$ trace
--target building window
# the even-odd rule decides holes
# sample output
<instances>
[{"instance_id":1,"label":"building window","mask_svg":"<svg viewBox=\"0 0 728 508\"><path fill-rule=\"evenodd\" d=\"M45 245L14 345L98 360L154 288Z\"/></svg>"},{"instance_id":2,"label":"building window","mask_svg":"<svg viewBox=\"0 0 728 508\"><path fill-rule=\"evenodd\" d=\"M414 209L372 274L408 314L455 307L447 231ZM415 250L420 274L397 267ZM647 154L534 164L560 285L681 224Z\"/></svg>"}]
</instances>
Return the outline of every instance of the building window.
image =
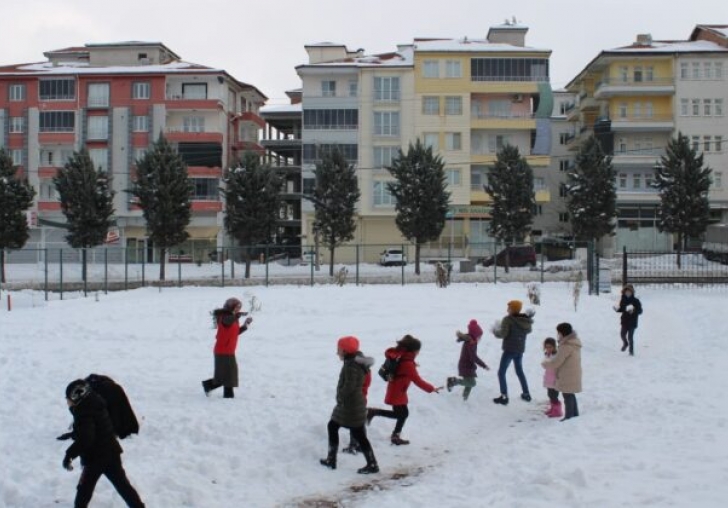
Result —
<instances>
[{"instance_id":1,"label":"building window","mask_svg":"<svg viewBox=\"0 0 728 508\"><path fill-rule=\"evenodd\" d=\"M654 79L654 67L652 66L646 66L645 69L645 81L652 82Z\"/></svg>"},{"instance_id":2,"label":"building window","mask_svg":"<svg viewBox=\"0 0 728 508\"><path fill-rule=\"evenodd\" d=\"M190 133L200 133L205 132L205 118L202 116L184 116L183 119L183 132Z\"/></svg>"},{"instance_id":3,"label":"building window","mask_svg":"<svg viewBox=\"0 0 728 508\"><path fill-rule=\"evenodd\" d=\"M446 74L445 75L446 78L462 78L462 70L461 61L457 60L446 60L445 65Z\"/></svg>"},{"instance_id":4,"label":"building window","mask_svg":"<svg viewBox=\"0 0 728 508\"><path fill-rule=\"evenodd\" d=\"M72 78L63 78L59 79L43 79L39 81L39 100L75 100L76 96L75 89L75 80Z\"/></svg>"},{"instance_id":5,"label":"building window","mask_svg":"<svg viewBox=\"0 0 728 508\"><path fill-rule=\"evenodd\" d=\"M621 189L626 189L627 187L627 175L624 173L620 173L618 178L619 182L618 182L620 190Z\"/></svg>"},{"instance_id":6,"label":"building window","mask_svg":"<svg viewBox=\"0 0 728 508\"><path fill-rule=\"evenodd\" d=\"M680 112L681 116L688 116L689 112L689 100L687 99L681 99L680 106L681 107Z\"/></svg>"},{"instance_id":7,"label":"building window","mask_svg":"<svg viewBox=\"0 0 728 508\"><path fill-rule=\"evenodd\" d=\"M700 150L700 136L692 136L691 138L692 144L692 148L695 152L699 152Z\"/></svg>"},{"instance_id":8,"label":"building window","mask_svg":"<svg viewBox=\"0 0 728 508\"><path fill-rule=\"evenodd\" d=\"M109 107L109 95L110 91L108 83L93 83L88 85L88 91L87 104L89 108L98 107Z\"/></svg>"},{"instance_id":9,"label":"building window","mask_svg":"<svg viewBox=\"0 0 728 508\"><path fill-rule=\"evenodd\" d=\"M564 172L568 172L571 168L570 161L567 159L563 159L559 160L559 171Z\"/></svg>"},{"instance_id":10,"label":"building window","mask_svg":"<svg viewBox=\"0 0 728 508\"><path fill-rule=\"evenodd\" d=\"M87 133L87 138L91 140L103 140L108 139L108 116L88 116Z\"/></svg>"},{"instance_id":11,"label":"building window","mask_svg":"<svg viewBox=\"0 0 728 508\"><path fill-rule=\"evenodd\" d=\"M207 83L182 83L182 93L183 99L188 100L205 100L208 98L207 89Z\"/></svg>"},{"instance_id":12,"label":"building window","mask_svg":"<svg viewBox=\"0 0 728 508\"><path fill-rule=\"evenodd\" d=\"M722 144L723 136L715 136L714 139L714 146L715 152L722 152Z\"/></svg>"},{"instance_id":13,"label":"building window","mask_svg":"<svg viewBox=\"0 0 728 508\"><path fill-rule=\"evenodd\" d=\"M696 80L700 79L700 63L698 62L693 62L692 65L692 79Z\"/></svg>"},{"instance_id":14,"label":"building window","mask_svg":"<svg viewBox=\"0 0 728 508\"><path fill-rule=\"evenodd\" d=\"M692 102L692 116L699 116L700 114L700 100L698 99L692 99L691 104Z\"/></svg>"},{"instance_id":15,"label":"building window","mask_svg":"<svg viewBox=\"0 0 728 508\"><path fill-rule=\"evenodd\" d=\"M629 68L626 66L621 66L619 67L619 71L620 81L623 83L627 83L629 79Z\"/></svg>"},{"instance_id":16,"label":"building window","mask_svg":"<svg viewBox=\"0 0 728 508\"><path fill-rule=\"evenodd\" d=\"M640 66L635 66L633 70L633 78L635 83L642 82L643 80L643 68Z\"/></svg>"},{"instance_id":17,"label":"building window","mask_svg":"<svg viewBox=\"0 0 728 508\"><path fill-rule=\"evenodd\" d=\"M217 201L219 198L219 188L220 184L218 179L214 178L191 178L194 188L192 196L192 200L202 200Z\"/></svg>"},{"instance_id":18,"label":"building window","mask_svg":"<svg viewBox=\"0 0 728 508\"><path fill-rule=\"evenodd\" d=\"M561 132L559 135L559 141L560 145L566 145L569 141L571 137L571 134L567 132Z\"/></svg>"},{"instance_id":19,"label":"building window","mask_svg":"<svg viewBox=\"0 0 728 508\"><path fill-rule=\"evenodd\" d=\"M706 152L710 152L711 150L711 146L712 136L708 135L703 136L703 141L704 151Z\"/></svg>"},{"instance_id":20,"label":"building window","mask_svg":"<svg viewBox=\"0 0 728 508\"><path fill-rule=\"evenodd\" d=\"M713 172L712 177L713 175L713 183L714 187L718 189L722 189L722 172Z\"/></svg>"},{"instance_id":21,"label":"building window","mask_svg":"<svg viewBox=\"0 0 728 508\"><path fill-rule=\"evenodd\" d=\"M646 173L645 176L645 189L648 190L653 190L654 178L653 173Z\"/></svg>"},{"instance_id":22,"label":"building window","mask_svg":"<svg viewBox=\"0 0 728 508\"><path fill-rule=\"evenodd\" d=\"M713 75L713 73L712 62L707 61L703 63L703 78L707 80L712 79Z\"/></svg>"},{"instance_id":23,"label":"building window","mask_svg":"<svg viewBox=\"0 0 728 508\"><path fill-rule=\"evenodd\" d=\"M330 80L323 80L321 83L321 95L324 97L332 97L336 96L336 81Z\"/></svg>"},{"instance_id":24,"label":"building window","mask_svg":"<svg viewBox=\"0 0 728 508\"><path fill-rule=\"evenodd\" d=\"M381 168L390 167L394 158L398 156L399 152L399 146L373 146L373 160L375 168Z\"/></svg>"},{"instance_id":25,"label":"building window","mask_svg":"<svg viewBox=\"0 0 728 508\"><path fill-rule=\"evenodd\" d=\"M304 109L304 129L319 129L328 130L332 129L353 130L358 128L358 109Z\"/></svg>"},{"instance_id":26,"label":"building window","mask_svg":"<svg viewBox=\"0 0 728 508\"><path fill-rule=\"evenodd\" d=\"M437 151L439 148L439 133L423 133L423 142L426 147L430 147L433 151Z\"/></svg>"},{"instance_id":27,"label":"building window","mask_svg":"<svg viewBox=\"0 0 728 508\"><path fill-rule=\"evenodd\" d=\"M620 103L619 106L618 112L619 118L623 118L621 119L627 118L627 115L628 107L627 103Z\"/></svg>"},{"instance_id":28,"label":"building window","mask_svg":"<svg viewBox=\"0 0 728 508\"><path fill-rule=\"evenodd\" d=\"M548 59L536 58L471 58L471 81L490 81L513 82L549 82L549 63Z\"/></svg>"},{"instance_id":29,"label":"building window","mask_svg":"<svg viewBox=\"0 0 728 508\"><path fill-rule=\"evenodd\" d=\"M461 185L461 169L447 169L446 172L447 182L448 186L452 187Z\"/></svg>"},{"instance_id":30,"label":"building window","mask_svg":"<svg viewBox=\"0 0 728 508\"><path fill-rule=\"evenodd\" d=\"M723 116L723 99L721 98L716 98L714 101L714 115L717 116Z\"/></svg>"},{"instance_id":31,"label":"building window","mask_svg":"<svg viewBox=\"0 0 728 508\"><path fill-rule=\"evenodd\" d=\"M617 152L621 154L625 154L627 151L627 142L625 138L619 138L617 144Z\"/></svg>"},{"instance_id":32,"label":"building window","mask_svg":"<svg viewBox=\"0 0 728 508\"><path fill-rule=\"evenodd\" d=\"M452 151L457 150L461 150L462 146L461 139L462 137L460 132L450 132L445 134L446 150Z\"/></svg>"},{"instance_id":33,"label":"building window","mask_svg":"<svg viewBox=\"0 0 728 508\"><path fill-rule=\"evenodd\" d=\"M643 105L645 106L645 110L644 114L646 118L652 118L654 110L653 109L653 103L651 102L647 102Z\"/></svg>"},{"instance_id":34,"label":"building window","mask_svg":"<svg viewBox=\"0 0 728 508\"><path fill-rule=\"evenodd\" d=\"M376 207L385 206L390 207L395 205L395 200L389 191L388 186L386 181L373 181L373 205Z\"/></svg>"},{"instance_id":35,"label":"building window","mask_svg":"<svg viewBox=\"0 0 728 508\"><path fill-rule=\"evenodd\" d=\"M375 101L382 101L391 102L400 100L400 77L374 77L374 83Z\"/></svg>"},{"instance_id":36,"label":"building window","mask_svg":"<svg viewBox=\"0 0 728 508\"><path fill-rule=\"evenodd\" d=\"M506 146L511 144L510 141L511 141L510 136L506 135L496 135L498 134L489 136L489 147L490 153L495 153L501 150Z\"/></svg>"},{"instance_id":37,"label":"building window","mask_svg":"<svg viewBox=\"0 0 728 508\"><path fill-rule=\"evenodd\" d=\"M635 102L633 105L633 114L635 118L638 118L642 116L642 104L639 102Z\"/></svg>"},{"instance_id":38,"label":"building window","mask_svg":"<svg viewBox=\"0 0 728 508\"><path fill-rule=\"evenodd\" d=\"M712 100L710 99L703 99L703 112L704 116L712 116Z\"/></svg>"},{"instance_id":39,"label":"building window","mask_svg":"<svg viewBox=\"0 0 728 508\"><path fill-rule=\"evenodd\" d=\"M321 160L323 154L331 151L335 148L339 150L347 161L351 163L356 163L358 158L358 144L328 143L321 143L311 144L307 143L303 145L303 159L304 163L314 163Z\"/></svg>"},{"instance_id":40,"label":"building window","mask_svg":"<svg viewBox=\"0 0 728 508\"><path fill-rule=\"evenodd\" d=\"M439 61L435 60L423 60L423 78L439 78Z\"/></svg>"},{"instance_id":41,"label":"building window","mask_svg":"<svg viewBox=\"0 0 728 508\"><path fill-rule=\"evenodd\" d=\"M132 116L132 132L149 132L149 117L145 115L141 115L137 116Z\"/></svg>"},{"instance_id":42,"label":"building window","mask_svg":"<svg viewBox=\"0 0 728 508\"><path fill-rule=\"evenodd\" d=\"M440 111L440 101L439 97L435 96L424 96L422 99L422 115L439 115Z\"/></svg>"},{"instance_id":43,"label":"building window","mask_svg":"<svg viewBox=\"0 0 728 508\"><path fill-rule=\"evenodd\" d=\"M559 222L562 223L568 223L569 221L569 214L567 213L566 213L563 212L559 213Z\"/></svg>"},{"instance_id":44,"label":"building window","mask_svg":"<svg viewBox=\"0 0 728 508\"><path fill-rule=\"evenodd\" d=\"M105 171L108 169L108 149L89 149L89 156L93 164L94 169Z\"/></svg>"},{"instance_id":45,"label":"building window","mask_svg":"<svg viewBox=\"0 0 728 508\"><path fill-rule=\"evenodd\" d=\"M542 205L537 205L537 204L533 206L532 214L535 216L539 216L543 215L543 209Z\"/></svg>"},{"instance_id":46,"label":"building window","mask_svg":"<svg viewBox=\"0 0 728 508\"><path fill-rule=\"evenodd\" d=\"M40 112L39 117L39 132L74 132L75 126L75 113L72 111L53 111L49 112Z\"/></svg>"},{"instance_id":47,"label":"building window","mask_svg":"<svg viewBox=\"0 0 728 508\"><path fill-rule=\"evenodd\" d=\"M350 97L357 97L358 95L358 81L356 80L350 80L348 84L349 94Z\"/></svg>"},{"instance_id":48,"label":"building window","mask_svg":"<svg viewBox=\"0 0 728 508\"><path fill-rule=\"evenodd\" d=\"M633 176L633 188L636 190L641 189L642 176L641 173L634 173Z\"/></svg>"},{"instance_id":49,"label":"building window","mask_svg":"<svg viewBox=\"0 0 728 508\"><path fill-rule=\"evenodd\" d=\"M21 149L12 149L11 151L12 163L15 166L22 166L23 164L23 150Z\"/></svg>"},{"instance_id":50,"label":"building window","mask_svg":"<svg viewBox=\"0 0 728 508\"><path fill-rule=\"evenodd\" d=\"M134 82L132 86L132 98L135 99L146 100L150 99L151 86L149 82Z\"/></svg>"},{"instance_id":51,"label":"building window","mask_svg":"<svg viewBox=\"0 0 728 508\"><path fill-rule=\"evenodd\" d=\"M9 91L9 95L8 97L10 101L24 101L26 98L26 84L11 84L8 89Z\"/></svg>"},{"instance_id":52,"label":"building window","mask_svg":"<svg viewBox=\"0 0 728 508\"><path fill-rule=\"evenodd\" d=\"M400 131L399 120L399 112L374 112L374 135L381 136L399 136Z\"/></svg>"},{"instance_id":53,"label":"building window","mask_svg":"<svg viewBox=\"0 0 728 508\"><path fill-rule=\"evenodd\" d=\"M25 130L25 117L10 117L9 133L23 133Z\"/></svg>"},{"instance_id":54,"label":"building window","mask_svg":"<svg viewBox=\"0 0 728 508\"><path fill-rule=\"evenodd\" d=\"M542 190L546 189L546 185L545 180L543 177L535 177L533 181L533 186L534 190L539 191L537 190Z\"/></svg>"},{"instance_id":55,"label":"building window","mask_svg":"<svg viewBox=\"0 0 728 508\"><path fill-rule=\"evenodd\" d=\"M142 160L145 156L149 148L145 147L136 147L134 148L133 149L133 155L135 165L137 163L135 162Z\"/></svg>"},{"instance_id":56,"label":"building window","mask_svg":"<svg viewBox=\"0 0 728 508\"><path fill-rule=\"evenodd\" d=\"M445 98L445 115L462 115L462 97L458 96L450 96Z\"/></svg>"},{"instance_id":57,"label":"building window","mask_svg":"<svg viewBox=\"0 0 728 508\"><path fill-rule=\"evenodd\" d=\"M559 196L563 198L568 196L568 188L566 184L562 183L559 186Z\"/></svg>"},{"instance_id":58,"label":"building window","mask_svg":"<svg viewBox=\"0 0 728 508\"><path fill-rule=\"evenodd\" d=\"M684 80L689 79L689 68L688 63L684 62L683 61L680 65L680 78Z\"/></svg>"},{"instance_id":59,"label":"building window","mask_svg":"<svg viewBox=\"0 0 728 508\"><path fill-rule=\"evenodd\" d=\"M723 63L721 62L714 62L714 78L717 80L723 80Z\"/></svg>"}]
</instances>

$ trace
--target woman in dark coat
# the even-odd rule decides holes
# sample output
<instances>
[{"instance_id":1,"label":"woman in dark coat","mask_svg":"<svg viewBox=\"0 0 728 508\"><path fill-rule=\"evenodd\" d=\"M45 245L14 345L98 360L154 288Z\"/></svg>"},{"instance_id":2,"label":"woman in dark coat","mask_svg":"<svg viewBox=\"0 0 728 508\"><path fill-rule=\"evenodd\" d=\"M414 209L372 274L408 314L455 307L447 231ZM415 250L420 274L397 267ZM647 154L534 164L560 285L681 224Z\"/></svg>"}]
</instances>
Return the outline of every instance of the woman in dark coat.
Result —
<instances>
[{"instance_id":1,"label":"woman in dark coat","mask_svg":"<svg viewBox=\"0 0 728 508\"><path fill-rule=\"evenodd\" d=\"M351 335L339 339L337 346L337 354L343 363L337 387L336 404L327 427L328 433L328 454L326 459L320 459L321 464L332 469L336 469L339 440L338 432L341 427L350 429L351 437L357 442L367 461L366 466L357 471L361 474L379 473L379 468L370 443L366 435L365 425L366 417L366 401L363 390L365 379L371 363L365 356L359 354L359 340Z\"/></svg>"}]
</instances>

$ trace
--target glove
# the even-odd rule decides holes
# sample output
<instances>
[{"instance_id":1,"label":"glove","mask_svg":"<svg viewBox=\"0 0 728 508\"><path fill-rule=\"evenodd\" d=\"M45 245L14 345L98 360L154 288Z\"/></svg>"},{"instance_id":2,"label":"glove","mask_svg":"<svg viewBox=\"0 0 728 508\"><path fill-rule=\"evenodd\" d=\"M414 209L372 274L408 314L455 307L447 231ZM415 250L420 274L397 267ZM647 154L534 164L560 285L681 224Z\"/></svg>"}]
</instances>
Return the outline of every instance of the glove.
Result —
<instances>
[{"instance_id":1,"label":"glove","mask_svg":"<svg viewBox=\"0 0 728 508\"><path fill-rule=\"evenodd\" d=\"M73 470L72 462L73 458L68 455L65 455L63 460L62 465L66 470L71 471Z\"/></svg>"},{"instance_id":2,"label":"glove","mask_svg":"<svg viewBox=\"0 0 728 508\"><path fill-rule=\"evenodd\" d=\"M68 432L61 435L56 438L57 440L62 441L67 440L72 438L73 434L72 432Z\"/></svg>"},{"instance_id":3,"label":"glove","mask_svg":"<svg viewBox=\"0 0 728 508\"><path fill-rule=\"evenodd\" d=\"M251 324L253 322L253 318L251 317L247 317L244 323L246 326Z\"/></svg>"}]
</instances>

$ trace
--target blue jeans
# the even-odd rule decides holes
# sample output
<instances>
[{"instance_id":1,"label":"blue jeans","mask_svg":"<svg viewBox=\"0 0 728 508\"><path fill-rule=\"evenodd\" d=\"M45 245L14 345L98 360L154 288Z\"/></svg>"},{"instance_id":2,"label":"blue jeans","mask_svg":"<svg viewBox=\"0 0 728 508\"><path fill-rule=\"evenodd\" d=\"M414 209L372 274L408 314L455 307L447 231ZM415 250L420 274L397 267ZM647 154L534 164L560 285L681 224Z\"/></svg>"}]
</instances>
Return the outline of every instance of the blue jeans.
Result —
<instances>
[{"instance_id":1,"label":"blue jeans","mask_svg":"<svg viewBox=\"0 0 728 508\"><path fill-rule=\"evenodd\" d=\"M504 352L502 354L498 371L498 379L499 381L501 394L508 396L506 377L506 372L512 360L513 361L518 378L520 382L523 394L530 394L528 384L523 370L522 363L523 353Z\"/></svg>"}]
</instances>

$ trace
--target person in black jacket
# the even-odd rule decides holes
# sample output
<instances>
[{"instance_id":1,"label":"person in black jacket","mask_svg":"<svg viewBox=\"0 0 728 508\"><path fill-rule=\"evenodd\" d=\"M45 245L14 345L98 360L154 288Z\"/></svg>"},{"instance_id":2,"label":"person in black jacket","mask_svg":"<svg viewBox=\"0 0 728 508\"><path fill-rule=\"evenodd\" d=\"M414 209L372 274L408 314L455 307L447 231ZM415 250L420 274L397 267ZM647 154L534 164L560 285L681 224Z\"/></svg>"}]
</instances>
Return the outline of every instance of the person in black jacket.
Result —
<instances>
[{"instance_id":1,"label":"person in black jacket","mask_svg":"<svg viewBox=\"0 0 728 508\"><path fill-rule=\"evenodd\" d=\"M130 508L144 508L144 504L126 476L121 460L122 449L116 437L112 422L103 399L93 391L85 380L80 379L72 382L66 388L67 403L74 420L72 432L59 436L58 440L73 439L73 443L67 449L62 463L63 467L69 471L73 470L72 461L79 456L83 467L79 481L74 506L76 508L86 508L91 500L97 482L101 475L106 476Z\"/></svg>"},{"instance_id":2,"label":"person in black jacket","mask_svg":"<svg viewBox=\"0 0 728 508\"><path fill-rule=\"evenodd\" d=\"M638 325L638 318L643 309L640 300L635 297L633 284L626 284L623 289L621 298L618 304L614 306L615 311L621 314L621 327L620 334L623 344L621 350L623 352L629 349L629 354L634 357L634 335Z\"/></svg>"}]
</instances>

